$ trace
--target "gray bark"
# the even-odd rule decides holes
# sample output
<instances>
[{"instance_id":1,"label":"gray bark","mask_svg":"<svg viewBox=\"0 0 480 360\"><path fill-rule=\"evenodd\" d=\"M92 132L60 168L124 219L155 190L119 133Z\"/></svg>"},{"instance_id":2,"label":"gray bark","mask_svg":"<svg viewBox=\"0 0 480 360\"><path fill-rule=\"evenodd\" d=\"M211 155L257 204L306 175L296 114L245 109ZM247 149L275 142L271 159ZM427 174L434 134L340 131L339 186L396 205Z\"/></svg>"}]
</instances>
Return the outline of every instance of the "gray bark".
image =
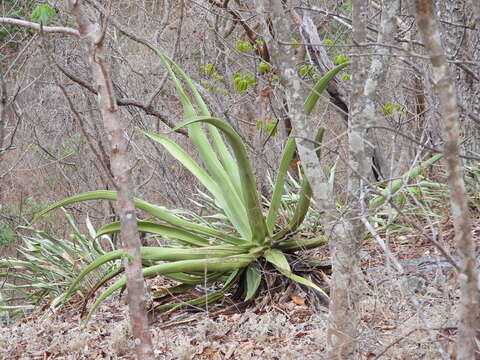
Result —
<instances>
[{"instance_id":1,"label":"gray bark","mask_svg":"<svg viewBox=\"0 0 480 360\"><path fill-rule=\"evenodd\" d=\"M447 60L451 61L449 65L451 76L454 79L456 88L457 104L460 106L459 115L461 133L467 134L473 138L466 145L467 149L472 151L479 152L480 148L480 126L470 119L469 113L478 119L480 116L480 78L479 74L480 58L480 25L477 20L479 15L475 13L480 5L478 0L472 1L472 9L469 9L469 0L445 0L437 2L437 9L442 21L441 26L442 42L445 48L445 53ZM471 15L473 9L473 20Z\"/></svg>"},{"instance_id":2,"label":"gray bark","mask_svg":"<svg viewBox=\"0 0 480 360\"><path fill-rule=\"evenodd\" d=\"M0 71L0 154L4 151L3 146L5 138L6 116L7 98L7 94L6 85L2 71Z\"/></svg>"},{"instance_id":3,"label":"gray bark","mask_svg":"<svg viewBox=\"0 0 480 360\"><path fill-rule=\"evenodd\" d=\"M422 35L426 50L430 58L433 68L432 75L435 89L439 98L441 118L444 119L444 134L445 140L444 151L448 167L448 181L450 192L452 213L455 231L456 246L460 257L460 271L458 278L460 285L460 302L458 312L459 322L457 340L457 359L473 359L478 357L477 338L477 332L479 328L479 303L478 276L476 269L475 247L473 243L471 222L468 210L468 204L459 154L459 117L455 87L449 69L446 57L441 44L440 31L433 4L430 0L415 0L416 12L418 27Z\"/></svg>"},{"instance_id":4,"label":"gray bark","mask_svg":"<svg viewBox=\"0 0 480 360\"><path fill-rule=\"evenodd\" d=\"M154 359L145 306L146 297L140 253L140 240L137 226L136 209L133 200L134 189L131 176L131 167L127 151L127 142L124 136L124 125L120 122L117 105L106 62L103 47L104 29L98 24L90 22L81 1L70 0L70 9L77 23L80 34L88 53L92 75L95 82L98 94L98 103L111 148L110 155L111 167L117 189L117 210L120 216L121 228L120 235L122 244L128 256L125 261L127 284L127 296L132 332L135 340L137 359Z\"/></svg>"},{"instance_id":5,"label":"gray bark","mask_svg":"<svg viewBox=\"0 0 480 360\"><path fill-rule=\"evenodd\" d=\"M358 91L360 98L355 98L358 104L357 110L359 112L351 115L356 118L359 125L364 127L369 132L368 143L365 148L364 158L373 158L377 160L376 169L377 173L380 177L391 178L393 174L387 171L389 165L384 155L388 151L387 147L392 144L388 144L380 138L387 138L392 135L374 128L381 126L387 126L385 119L376 111L376 102L379 90L385 85L386 76L390 59L391 48L382 45L383 43L387 45L393 43L397 28L396 15L399 5L399 0L386 0L383 5L381 22L377 42L379 44L375 49L375 53L380 55L373 57L368 73L367 78L364 83L359 83L355 82L355 86L363 86L363 93L360 94L360 88ZM362 67L367 65L360 62Z\"/></svg>"},{"instance_id":6,"label":"gray bark","mask_svg":"<svg viewBox=\"0 0 480 360\"><path fill-rule=\"evenodd\" d=\"M330 311L330 323L328 332L329 352L329 358L336 359L344 359L354 357L359 354L357 349L360 294L359 289L362 283L362 274L359 270L359 255L358 248L362 238L362 225L348 217L342 217L336 209L335 198L332 189L326 181L320 166L320 162L315 150L317 145L312 141L315 131L311 127L303 111L303 102L306 96L306 90L297 74L296 65L297 60L294 49L288 45L283 45L292 35L294 24L282 7L281 2L271 0L267 2L258 2L257 10L264 18L269 17L272 21L273 33L278 35L276 39L268 39L269 49L279 55L274 57L277 72L285 89L288 106L288 114L291 120L303 169L311 185L316 206L320 209L325 233L330 242L332 261L332 281ZM358 140L355 136L350 143L355 146ZM349 152L353 156L361 155L355 151ZM357 200L360 194L356 194L350 198ZM350 189L357 191L357 186Z\"/></svg>"}]
</instances>

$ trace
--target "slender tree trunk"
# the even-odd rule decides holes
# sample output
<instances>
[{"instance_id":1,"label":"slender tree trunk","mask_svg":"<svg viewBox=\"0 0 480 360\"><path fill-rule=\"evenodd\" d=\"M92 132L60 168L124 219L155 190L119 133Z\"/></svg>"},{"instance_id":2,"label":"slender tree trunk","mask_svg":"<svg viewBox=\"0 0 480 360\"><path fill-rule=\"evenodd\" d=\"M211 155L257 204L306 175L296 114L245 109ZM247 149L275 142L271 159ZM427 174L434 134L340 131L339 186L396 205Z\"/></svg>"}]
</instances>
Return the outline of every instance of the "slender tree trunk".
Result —
<instances>
[{"instance_id":1,"label":"slender tree trunk","mask_svg":"<svg viewBox=\"0 0 480 360\"><path fill-rule=\"evenodd\" d=\"M480 101L478 95L480 91L480 83L478 75L478 64L480 64L480 25L476 19L475 10L479 5L480 1L476 0L472 2L473 9L469 9L469 0L445 0L436 2L438 16L444 21L439 24L445 55L450 62L449 65L450 76L455 82L455 88L456 92L460 126L460 131L471 136L471 140L465 145L466 149L476 152L480 152L480 126L470 119L468 114L473 114L477 119L480 115ZM476 61L477 65L471 64ZM470 64L465 60L470 60Z\"/></svg>"},{"instance_id":2,"label":"slender tree trunk","mask_svg":"<svg viewBox=\"0 0 480 360\"><path fill-rule=\"evenodd\" d=\"M3 73L0 69L0 156L3 151L4 151L3 146L5 138L6 117L7 97L7 93L5 80L3 74Z\"/></svg>"},{"instance_id":3,"label":"slender tree trunk","mask_svg":"<svg viewBox=\"0 0 480 360\"><path fill-rule=\"evenodd\" d=\"M117 105L108 71L103 48L104 30L98 23L91 23L81 1L70 0L71 11L76 20L80 34L88 53L92 73L98 92L98 103L111 148L110 152L111 167L117 189L117 210L120 216L121 228L120 235L123 246L128 256L126 260L127 295L132 332L135 339L137 359L154 359L145 306L146 295L141 265L139 232L137 228L136 209L133 200L133 184L131 178L131 167L127 152L127 142L124 136L124 126L120 121L117 109Z\"/></svg>"},{"instance_id":4,"label":"slender tree trunk","mask_svg":"<svg viewBox=\"0 0 480 360\"><path fill-rule=\"evenodd\" d=\"M6 115L7 99L8 99L5 81L4 78L3 73L0 68L0 163L1 165L4 154L5 149L3 147L5 136L6 119ZM3 195L3 191L0 191L0 210L3 203L2 199ZM1 177L0 180L1 182Z\"/></svg>"},{"instance_id":5,"label":"slender tree trunk","mask_svg":"<svg viewBox=\"0 0 480 360\"><path fill-rule=\"evenodd\" d=\"M476 334L479 328L479 294L477 285L478 277L476 270L476 261L466 194L459 155L459 138L458 111L454 83L449 71L448 64L441 44L439 27L433 2L429 0L415 0L416 13L418 26L422 35L426 50L430 57L433 68L433 78L436 92L439 97L441 116L444 120L444 133L445 141L444 150L449 172L448 181L450 190L452 213L454 224L457 249L460 256L460 273L458 277L461 291L459 308L458 312L459 322L457 340L457 359L462 360L477 358Z\"/></svg>"},{"instance_id":6,"label":"slender tree trunk","mask_svg":"<svg viewBox=\"0 0 480 360\"><path fill-rule=\"evenodd\" d=\"M332 281L330 311L330 327L328 331L329 351L329 359L344 359L353 358L358 355L357 342L358 338L359 302L361 294L359 290L362 276L359 270L359 245L363 239L362 225L358 226L348 217L342 216L337 210L335 204L335 198L331 188L327 182L320 165L320 159L317 157L312 135L316 132L311 126L303 111L303 103L306 96L306 90L297 74L297 68L295 52L293 46L285 45L292 36L292 30L295 25L279 1L271 0L266 2L261 1L257 2L257 11L266 19L271 20L272 32L276 37L267 40L271 52L279 55L274 57L277 72L285 89L288 106L288 115L291 120L303 169L311 185L315 202L322 214L322 220L325 233L330 242L332 261ZM359 194L353 197L357 203ZM264 26L269 22L265 21Z\"/></svg>"}]
</instances>

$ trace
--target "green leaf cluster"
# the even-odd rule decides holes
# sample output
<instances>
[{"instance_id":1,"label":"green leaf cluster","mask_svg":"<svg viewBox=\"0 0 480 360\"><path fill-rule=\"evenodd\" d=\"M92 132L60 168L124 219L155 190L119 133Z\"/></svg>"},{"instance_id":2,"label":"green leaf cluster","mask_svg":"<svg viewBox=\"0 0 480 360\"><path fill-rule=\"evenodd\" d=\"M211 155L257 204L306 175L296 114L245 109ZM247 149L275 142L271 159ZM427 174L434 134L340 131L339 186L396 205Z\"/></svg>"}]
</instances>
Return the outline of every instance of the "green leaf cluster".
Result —
<instances>
[{"instance_id":1,"label":"green leaf cluster","mask_svg":"<svg viewBox=\"0 0 480 360\"><path fill-rule=\"evenodd\" d=\"M256 122L256 130L258 131L262 129L267 135L268 136L274 136L276 135L278 130L277 123L277 122L273 120L267 121L262 121L260 120Z\"/></svg>"},{"instance_id":2,"label":"green leaf cluster","mask_svg":"<svg viewBox=\"0 0 480 360\"><path fill-rule=\"evenodd\" d=\"M260 75L261 74L263 74L271 70L272 69L272 65L264 61L261 61L258 67Z\"/></svg>"},{"instance_id":3,"label":"green leaf cluster","mask_svg":"<svg viewBox=\"0 0 480 360\"><path fill-rule=\"evenodd\" d=\"M403 115L401 116L406 116L406 112L403 106L402 106L391 101L388 101L388 102L384 104L380 110L380 113L385 117L390 117L396 114Z\"/></svg>"},{"instance_id":4,"label":"green leaf cluster","mask_svg":"<svg viewBox=\"0 0 480 360\"><path fill-rule=\"evenodd\" d=\"M249 88L247 87L251 86L255 85L255 81L252 75L250 74L243 75L239 73L234 73L232 76L232 81L234 85L235 90L240 93L244 92Z\"/></svg>"},{"instance_id":5,"label":"green leaf cluster","mask_svg":"<svg viewBox=\"0 0 480 360\"><path fill-rule=\"evenodd\" d=\"M44 5L40 5L35 8L31 15L31 20L35 22L39 23L45 26L49 24L52 20L56 19L57 15L54 9L53 9L47 4L42 4Z\"/></svg>"},{"instance_id":6,"label":"green leaf cluster","mask_svg":"<svg viewBox=\"0 0 480 360\"><path fill-rule=\"evenodd\" d=\"M217 73L215 68L213 64L206 64L199 67L199 72L208 78L208 80L201 80L200 85L204 88L208 89L212 93L216 93L220 95L227 95L228 91L223 87L224 77L218 73Z\"/></svg>"},{"instance_id":7,"label":"green leaf cluster","mask_svg":"<svg viewBox=\"0 0 480 360\"><path fill-rule=\"evenodd\" d=\"M251 51L253 48L252 44L249 42L238 40L236 43L236 50L243 53Z\"/></svg>"},{"instance_id":8,"label":"green leaf cluster","mask_svg":"<svg viewBox=\"0 0 480 360\"><path fill-rule=\"evenodd\" d=\"M333 60L333 64L335 65L339 65L347 62L347 58L346 55L342 54L338 54L340 55L335 56Z\"/></svg>"},{"instance_id":9,"label":"green leaf cluster","mask_svg":"<svg viewBox=\"0 0 480 360\"><path fill-rule=\"evenodd\" d=\"M315 67L309 64L304 64L306 65L301 66L298 72L301 77L310 76L312 76L316 74L316 70Z\"/></svg>"}]
</instances>

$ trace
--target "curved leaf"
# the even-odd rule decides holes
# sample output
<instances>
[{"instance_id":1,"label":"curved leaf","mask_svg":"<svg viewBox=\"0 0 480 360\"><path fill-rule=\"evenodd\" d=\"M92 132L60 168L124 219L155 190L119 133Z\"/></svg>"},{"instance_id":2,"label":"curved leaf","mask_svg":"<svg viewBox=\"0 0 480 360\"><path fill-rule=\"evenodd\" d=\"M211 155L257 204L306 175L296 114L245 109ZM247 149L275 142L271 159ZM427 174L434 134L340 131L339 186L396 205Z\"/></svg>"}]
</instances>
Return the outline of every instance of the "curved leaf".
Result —
<instances>
[{"instance_id":1,"label":"curved leaf","mask_svg":"<svg viewBox=\"0 0 480 360\"><path fill-rule=\"evenodd\" d=\"M316 83L312 90L307 97L304 103L304 111L307 116L309 116L313 110L318 100L321 93L325 90L329 83L335 76L339 72L351 63L346 62L339 65L328 72Z\"/></svg>"},{"instance_id":2,"label":"curved leaf","mask_svg":"<svg viewBox=\"0 0 480 360\"><path fill-rule=\"evenodd\" d=\"M173 214L167 209L135 198L134 201L136 207L161 220L175 226L193 231L197 233L217 238L225 242L230 243L235 245L239 245L248 243L246 240L229 235L225 235L223 232L201 225L185 220ZM105 190L97 190L76 195L60 201L48 207L37 214L35 216L32 222L36 222L42 216L52 210L60 207L83 201L96 200L117 200L117 195L115 191Z\"/></svg>"},{"instance_id":3,"label":"curved leaf","mask_svg":"<svg viewBox=\"0 0 480 360\"><path fill-rule=\"evenodd\" d=\"M165 296L166 295L177 294L182 293L192 288L196 285L192 284L178 284L180 285L170 286L172 287L163 288L159 290L155 290L152 292L154 296L159 297Z\"/></svg>"},{"instance_id":4,"label":"curved leaf","mask_svg":"<svg viewBox=\"0 0 480 360\"><path fill-rule=\"evenodd\" d=\"M220 290L209 293L189 301L184 302L180 303L173 303L161 305L156 307L155 310L160 310L171 309L170 311L177 309L184 306L206 306L222 298L230 289L234 284L239 274L239 270L234 270L230 275Z\"/></svg>"},{"instance_id":5,"label":"curved leaf","mask_svg":"<svg viewBox=\"0 0 480 360\"><path fill-rule=\"evenodd\" d=\"M138 221L138 230L142 232L160 235L169 237L178 240L183 243L194 246L198 247L205 246L209 245L209 241L201 237L190 232L177 228L169 226L151 222L145 221ZM121 231L120 230L120 222L114 222L103 226L97 231L96 237L102 236L102 235Z\"/></svg>"},{"instance_id":6,"label":"curved leaf","mask_svg":"<svg viewBox=\"0 0 480 360\"><path fill-rule=\"evenodd\" d=\"M185 284L198 285L212 282L220 278L225 274L221 273L213 273L205 275L204 273L200 276L184 273L173 273L171 274L165 274L164 276L171 279Z\"/></svg>"},{"instance_id":7,"label":"curved leaf","mask_svg":"<svg viewBox=\"0 0 480 360\"><path fill-rule=\"evenodd\" d=\"M432 165L444 157L444 154L438 154L423 162L406 173L399 179L395 180L385 189L381 190L382 196L374 197L369 203L369 208L374 209L380 206L385 202L387 197L392 196L401 189L402 186L407 182L418 176L423 170Z\"/></svg>"},{"instance_id":8,"label":"curved leaf","mask_svg":"<svg viewBox=\"0 0 480 360\"><path fill-rule=\"evenodd\" d=\"M243 199L240 184L238 178L238 169L224 143L215 127L209 125L209 131L223 164L219 160L208 139L202 130L200 124L194 123L188 126L189 137L195 146L205 166L219 186L225 197L231 197L235 194L237 198ZM172 65L185 81L190 89L201 111L204 116L210 116L208 109L198 91L191 80L181 68L171 59L151 44L145 44L152 49L160 58L169 73L170 77L174 83L183 105L186 119L189 120L196 117L195 111L180 82L170 66ZM250 228L247 233L241 233L244 238L249 239L251 238Z\"/></svg>"},{"instance_id":9,"label":"curved leaf","mask_svg":"<svg viewBox=\"0 0 480 360\"><path fill-rule=\"evenodd\" d=\"M238 169L235 163L223 141L217 129L213 126L207 125L212 141L216 148L225 171L224 175L227 175L233 185L233 190L237 192L239 197L242 198L241 188ZM150 43L150 48L158 55L167 66L171 69L171 64L184 80L193 95L202 115L210 117L211 115L202 97L190 78L181 67L177 65L174 61L151 44ZM200 127L194 124L192 135L198 135ZM202 161L209 160L212 154L205 152L202 157ZM169 74L177 79L173 71ZM208 171L212 171L212 167L207 165ZM205 141L201 142L205 145Z\"/></svg>"},{"instance_id":10,"label":"curved leaf","mask_svg":"<svg viewBox=\"0 0 480 360\"><path fill-rule=\"evenodd\" d=\"M283 272L290 273L291 271L290 265L289 265L288 261L285 256L282 252L276 249L269 249L265 251L264 255L265 259L276 267L279 271L283 273Z\"/></svg>"},{"instance_id":11,"label":"curved leaf","mask_svg":"<svg viewBox=\"0 0 480 360\"><path fill-rule=\"evenodd\" d=\"M244 301L248 301L253 298L253 297L256 293L260 285L261 281L261 273L258 268L259 267L255 264L251 264L247 267L246 272L246 287L247 291Z\"/></svg>"},{"instance_id":12,"label":"curved leaf","mask_svg":"<svg viewBox=\"0 0 480 360\"><path fill-rule=\"evenodd\" d=\"M281 198L284 191L285 183L285 176L289 168L294 154L296 149L296 143L295 138L292 137L287 140L280 163L275 183L268 213L266 219L266 224L268 232L271 235L273 232L274 227L278 209L279 209L281 202Z\"/></svg>"},{"instance_id":13,"label":"curved leaf","mask_svg":"<svg viewBox=\"0 0 480 360\"><path fill-rule=\"evenodd\" d=\"M303 285L309 286L320 293L328 299L329 299L329 297L327 293L322 289L311 281L295 274L291 273L283 273L283 275Z\"/></svg>"},{"instance_id":14,"label":"curved leaf","mask_svg":"<svg viewBox=\"0 0 480 360\"><path fill-rule=\"evenodd\" d=\"M247 255L237 255L232 257L213 259L189 260L179 261L152 266L142 270L144 278L172 273L198 271L213 272L227 272L236 270L248 266L249 263L255 259L255 257ZM103 301L115 291L125 286L127 278L123 277L118 280L100 295L92 306L85 322L88 323L94 312Z\"/></svg>"},{"instance_id":15,"label":"curved leaf","mask_svg":"<svg viewBox=\"0 0 480 360\"><path fill-rule=\"evenodd\" d=\"M288 252L295 252L293 251L312 249L328 243L328 239L324 236L321 236L309 239L305 239L291 238L281 242L277 245L280 250Z\"/></svg>"},{"instance_id":16,"label":"curved leaf","mask_svg":"<svg viewBox=\"0 0 480 360\"><path fill-rule=\"evenodd\" d=\"M177 248L155 247L141 247L140 251L142 261L146 260L159 261L179 261L186 260L222 258L241 254L245 251L239 247L217 246L210 246L212 247L192 248ZM127 256L127 255L123 249L119 249L99 257L82 271L74 281L66 294L70 294L85 276L103 264Z\"/></svg>"},{"instance_id":17,"label":"curved leaf","mask_svg":"<svg viewBox=\"0 0 480 360\"><path fill-rule=\"evenodd\" d=\"M310 206L310 202L312 194L312 190L310 185L306 176L304 174L302 181L301 187L301 191L299 197L293 217L288 226L289 231L295 231L302 223L308 211ZM325 129L322 127L320 127L317 133L315 138L316 152L317 157L320 159L321 155L321 149L320 145L322 142Z\"/></svg>"},{"instance_id":18,"label":"curved leaf","mask_svg":"<svg viewBox=\"0 0 480 360\"><path fill-rule=\"evenodd\" d=\"M202 168L179 146L174 142L164 137L154 133L146 131L141 131L146 135L166 148L172 156L176 159L200 181L215 198L239 233L246 239L250 239L251 233L247 219L245 215L246 211L243 201L238 197L238 193L232 189L229 183L225 188L225 179L218 183L211 178L206 171ZM219 176L214 177L218 180Z\"/></svg>"},{"instance_id":19,"label":"curved leaf","mask_svg":"<svg viewBox=\"0 0 480 360\"><path fill-rule=\"evenodd\" d=\"M205 122L214 125L224 133L229 141L237 160L246 208L252 234L252 241L261 244L265 241L267 230L260 203L252 168L247 153L245 146L241 138L231 126L223 121L217 118L201 116L191 120L188 120L179 125L176 129L197 122Z\"/></svg>"},{"instance_id":20,"label":"curved leaf","mask_svg":"<svg viewBox=\"0 0 480 360\"><path fill-rule=\"evenodd\" d=\"M321 293L323 295L328 299L329 298L325 291L309 280L306 279L293 273L292 272L289 264L285 256L282 252L277 250L272 249L265 252L265 259L269 262L273 264L277 270L285 276L299 283L310 287Z\"/></svg>"}]
</instances>

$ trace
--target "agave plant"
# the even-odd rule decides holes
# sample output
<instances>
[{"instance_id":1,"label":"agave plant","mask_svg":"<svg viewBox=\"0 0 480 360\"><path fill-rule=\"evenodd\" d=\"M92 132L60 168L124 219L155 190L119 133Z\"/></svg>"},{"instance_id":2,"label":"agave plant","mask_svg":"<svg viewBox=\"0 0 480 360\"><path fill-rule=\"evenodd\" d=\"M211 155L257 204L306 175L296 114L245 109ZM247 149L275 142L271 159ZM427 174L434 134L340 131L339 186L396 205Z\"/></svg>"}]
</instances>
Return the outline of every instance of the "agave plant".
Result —
<instances>
[{"instance_id":1,"label":"agave plant","mask_svg":"<svg viewBox=\"0 0 480 360\"><path fill-rule=\"evenodd\" d=\"M55 306L84 268L98 257L107 253L99 243L108 245L109 251L115 248L108 235L95 239L96 233L87 216L86 222L90 236L81 233L70 215L65 213L72 232L69 240L64 240L46 232L37 230L31 227L19 227L17 233L21 241L19 251L23 259L13 258L0 259L0 312L6 319L44 305L49 304ZM76 292L81 298L85 298L105 275L118 268L118 264L113 263L104 265L89 273L82 285L76 288Z\"/></svg>"},{"instance_id":2,"label":"agave plant","mask_svg":"<svg viewBox=\"0 0 480 360\"><path fill-rule=\"evenodd\" d=\"M324 237L304 238L295 234L309 209L311 189L305 177L301 182L301 189L292 218L283 228L276 228L276 220L284 187L285 178L296 147L294 137L287 140L281 159L268 209L263 208L258 194L252 167L247 155L246 147L241 138L229 124L211 115L198 90L184 71L160 51L150 46L157 54L168 72L183 105L185 120L176 129L187 126L189 138L198 152L203 166L194 161L181 147L166 137L147 131L142 133L160 144L201 182L224 215L225 227L211 226L209 222L183 217L176 212L135 198L135 206L149 215L149 221L138 221L138 227L140 231L161 236L172 244L164 247L141 247L141 255L144 266L143 273L144 277L164 276L181 283L164 290L169 293L174 293L199 284L222 281L223 287L219 290L181 304L170 303L163 305L162 309L186 305L205 305L221 298L236 284L244 290L243 297L247 301L253 298L259 287L263 276L258 261L266 261L286 277L312 288L326 296L323 290L312 282L293 273L286 254L302 249L314 248L327 242ZM92 191L67 198L49 207L37 214L37 218L56 208L81 201L105 199L116 200L118 195L113 191ZM318 81L305 101L304 108L306 115L310 115L321 93L332 78L349 64L344 63L331 70ZM82 271L72 284L66 296L75 291L87 275L103 264L128 256L120 249L100 256ZM94 311L109 295L125 286L126 278L122 276L101 294L90 309L87 322ZM120 224L116 222L104 226L98 231L97 236L120 231ZM319 129L316 140L321 143L324 129ZM190 99L180 80L188 87ZM102 279L102 284L108 279Z\"/></svg>"}]
</instances>

